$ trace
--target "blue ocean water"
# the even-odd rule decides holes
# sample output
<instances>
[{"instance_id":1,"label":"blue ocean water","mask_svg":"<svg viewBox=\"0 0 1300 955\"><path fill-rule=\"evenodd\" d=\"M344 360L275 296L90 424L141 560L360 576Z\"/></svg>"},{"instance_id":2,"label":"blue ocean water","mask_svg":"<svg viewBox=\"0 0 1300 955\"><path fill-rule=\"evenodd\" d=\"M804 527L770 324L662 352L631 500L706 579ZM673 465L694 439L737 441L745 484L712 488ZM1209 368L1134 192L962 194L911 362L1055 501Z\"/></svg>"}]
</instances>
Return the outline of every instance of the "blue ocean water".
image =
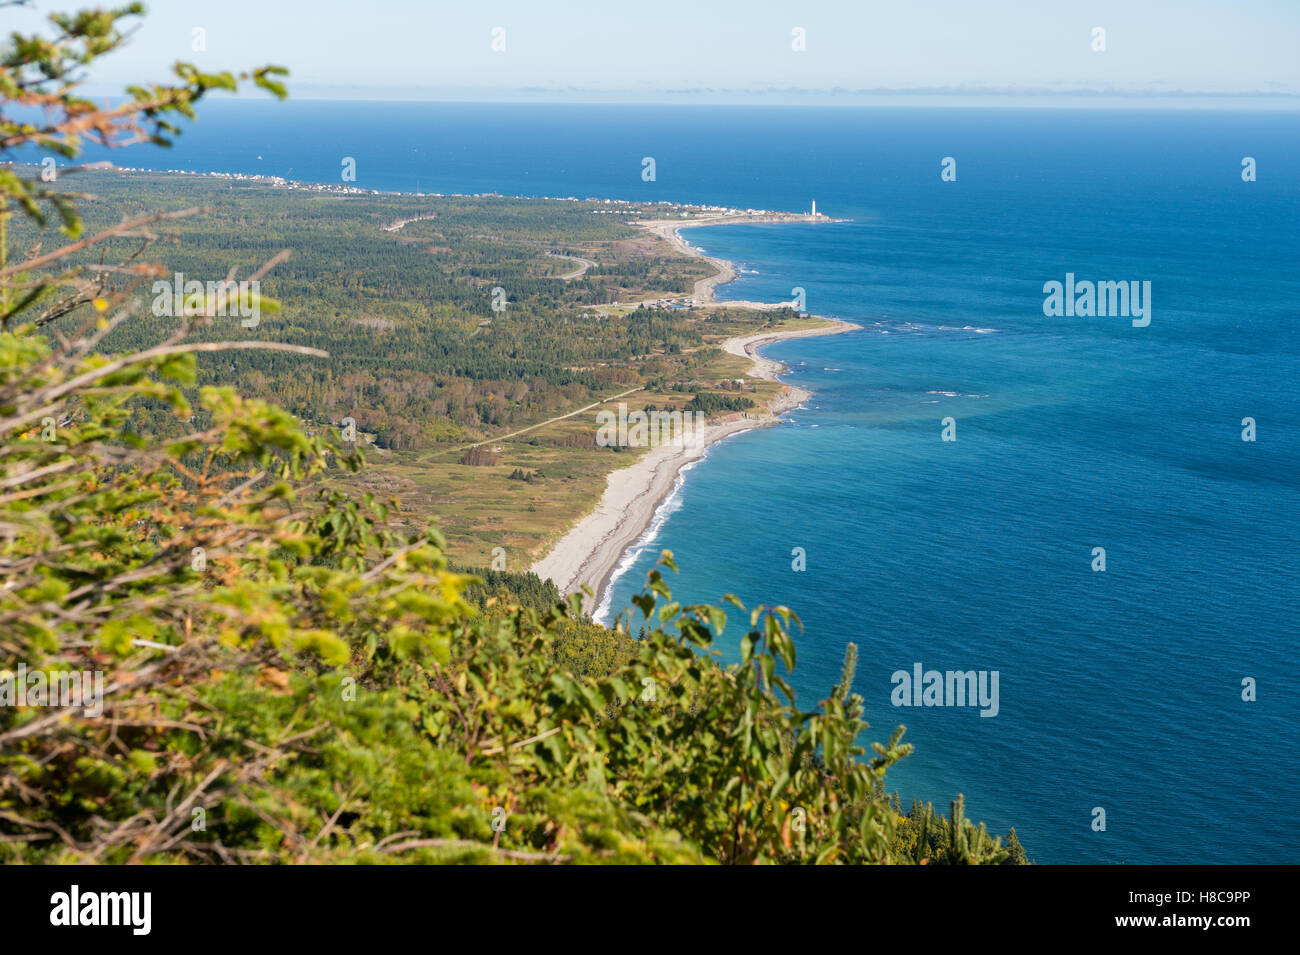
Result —
<instances>
[{"instance_id":1,"label":"blue ocean water","mask_svg":"<svg viewBox=\"0 0 1300 955\"><path fill-rule=\"evenodd\" d=\"M1001 831L1012 825L1040 863L1300 862L1300 848L1287 823L1300 804L1296 653L1300 494L1300 182L1300 127L1294 113L1244 112L452 105L440 104L213 104L175 150L111 155L120 164L269 174L337 182L342 156L356 158L359 186L392 190L666 199L785 210L817 209L852 222L819 225L718 227L684 232L687 239L748 270L721 298L778 300L804 287L809 311L861 323L863 331L768 348L815 397L786 424L726 440L690 471L656 535L613 589L615 607L625 606L661 547L677 554L679 600L787 603L805 622L792 682L807 705L831 688L848 641L861 649L856 683L877 739L902 722L917 751L890 773L891 788L942 807L960 790L971 814ZM1151 325L1140 329L1121 317L1045 317L1043 283L1077 279L1152 282ZM927 669L999 671L999 714L983 719L976 708L892 706L892 673ZM736 659L739 621L719 641L725 659ZM957 181L940 180L941 158L956 159ZM642 157L656 158L656 182L641 181ZM1244 156L1256 159L1259 181L1242 182ZM941 441L942 418L955 418L957 441ZM1242 701L1242 679L1257 680L1258 701ZM1106 548L1106 572L1092 571L1094 547ZM1242 441L1244 417L1256 420L1257 441ZM806 550L807 570L792 570L792 549ZM1106 831L1093 831L1095 807L1106 810Z\"/></svg>"}]
</instances>

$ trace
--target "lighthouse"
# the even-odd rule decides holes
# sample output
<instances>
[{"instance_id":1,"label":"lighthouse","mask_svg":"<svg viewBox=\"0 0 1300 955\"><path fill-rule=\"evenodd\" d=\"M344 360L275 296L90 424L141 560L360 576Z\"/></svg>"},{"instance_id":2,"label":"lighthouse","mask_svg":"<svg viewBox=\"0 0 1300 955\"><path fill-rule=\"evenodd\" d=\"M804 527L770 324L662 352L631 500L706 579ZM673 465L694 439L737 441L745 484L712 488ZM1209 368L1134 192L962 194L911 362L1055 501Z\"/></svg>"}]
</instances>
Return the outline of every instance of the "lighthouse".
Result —
<instances>
[{"instance_id":1,"label":"lighthouse","mask_svg":"<svg viewBox=\"0 0 1300 955\"><path fill-rule=\"evenodd\" d=\"M816 203L814 198L811 207L811 216L815 218L817 214L816 207Z\"/></svg>"}]
</instances>

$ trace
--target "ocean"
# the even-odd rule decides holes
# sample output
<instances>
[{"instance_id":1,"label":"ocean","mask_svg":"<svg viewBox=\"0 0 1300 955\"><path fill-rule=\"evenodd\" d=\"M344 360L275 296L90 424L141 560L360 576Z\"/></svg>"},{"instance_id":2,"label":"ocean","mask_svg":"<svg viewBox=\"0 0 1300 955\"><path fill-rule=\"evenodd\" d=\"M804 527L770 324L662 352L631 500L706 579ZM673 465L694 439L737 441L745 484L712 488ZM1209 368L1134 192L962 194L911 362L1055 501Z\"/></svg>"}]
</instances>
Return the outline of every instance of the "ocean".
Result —
<instances>
[{"instance_id":1,"label":"ocean","mask_svg":"<svg viewBox=\"0 0 1300 955\"><path fill-rule=\"evenodd\" d=\"M1300 808L1296 659L1300 493L1300 128L1294 112L601 106L214 102L168 154L150 147L106 156L122 165L265 174L336 183L344 156L356 159L357 186L386 190L673 200L791 211L809 208L851 222L684 230L685 239L744 270L719 298L785 300L802 287L809 312L860 323L861 332L775 344L764 353L790 365L789 381L815 393L785 424L728 438L690 470L612 590L613 609L626 606L661 549L672 549L681 568L675 598L789 605L804 621L792 683L806 707L827 694L849 641L861 651L855 684L877 740L902 723L917 751L889 773L890 788L943 809L961 791L969 815L1004 833L1011 825L1038 863L1300 863L1300 844L1285 821ZM894 674L924 670L998 672L997 708L901 705ZM1045 282L1150 282L1147 316L1045 315ZM733 661L743 629L736 613L718 648ZM655 158L656 181L642 181L643 157ZM1256 181L1242 181L1243 158L1255 160Z\"/></svg>"}]
</instances>

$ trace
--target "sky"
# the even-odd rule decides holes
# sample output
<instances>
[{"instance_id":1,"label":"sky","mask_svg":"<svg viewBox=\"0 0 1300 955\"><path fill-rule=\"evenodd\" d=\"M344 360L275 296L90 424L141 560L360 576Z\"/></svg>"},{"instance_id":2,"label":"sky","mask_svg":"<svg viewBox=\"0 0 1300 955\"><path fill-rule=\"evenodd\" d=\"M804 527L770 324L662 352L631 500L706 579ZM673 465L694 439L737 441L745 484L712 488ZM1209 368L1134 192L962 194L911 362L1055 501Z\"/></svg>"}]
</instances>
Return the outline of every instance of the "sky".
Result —
<instances>
[{"instance_id":1,"label":"sky","mask_svg":"<svg viewBox=\"0 0 1300 955\"><path fill-rule=\"evenodd\" d=\"M205 68L238 68L273 62L291 68L291 93L300 98L848 103L876 99L1008 97L1021 100L1249 95L1273 97L1279 107L1300 105L1300 0L893 0L726 0L474 0L152 0L130 48L96 69L94 93L116 90L125 82L164 76L169 64L183 58ZM33 29L50 10L70 9L76 1L35 0L33 11L0 9L6 29ZM1097 28L1104 30L1104 50L1097 50Z\"/></svg>"}]
</instances>

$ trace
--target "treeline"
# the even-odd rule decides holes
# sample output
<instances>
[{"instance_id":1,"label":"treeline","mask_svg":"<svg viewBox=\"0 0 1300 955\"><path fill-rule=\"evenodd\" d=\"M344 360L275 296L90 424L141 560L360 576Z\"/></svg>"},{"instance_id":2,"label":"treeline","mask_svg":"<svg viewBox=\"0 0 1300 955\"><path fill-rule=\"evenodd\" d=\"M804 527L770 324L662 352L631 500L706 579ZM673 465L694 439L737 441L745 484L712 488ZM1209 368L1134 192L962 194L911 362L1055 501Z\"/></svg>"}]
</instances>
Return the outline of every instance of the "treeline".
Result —
<instances>
[{"instance_id":1,"label":"treeline","mask_svg":"<svg viewBox=\"0 0 1300 955\"><path fill-rule=\"evenodd\" d=\"M754 407L754 401L748 397L727 395L712 393L697 393L685 406L686 411L699 411L707 415L743 411Z\"/></svg>"}]
</instances>

